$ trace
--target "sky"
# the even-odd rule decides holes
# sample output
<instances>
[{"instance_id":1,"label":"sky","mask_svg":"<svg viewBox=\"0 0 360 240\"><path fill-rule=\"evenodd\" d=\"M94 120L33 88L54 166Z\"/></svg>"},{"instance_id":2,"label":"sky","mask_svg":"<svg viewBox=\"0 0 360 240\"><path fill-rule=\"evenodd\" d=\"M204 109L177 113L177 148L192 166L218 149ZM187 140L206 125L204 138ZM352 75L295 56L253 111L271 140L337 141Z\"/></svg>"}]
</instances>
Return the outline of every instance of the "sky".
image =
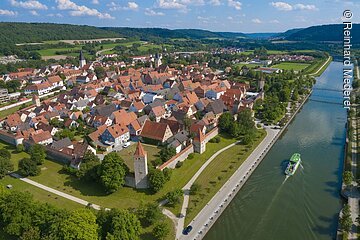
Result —
<instances>
[{"instance_id":1,"label":"sky","mask_svg":"<svg viewBox=\"0 0 360 240\"><path fill-rule=\"evenodd\" d=\"M300 28L317 25L336 23L342 23L342 12L348 9L353 12L352 22L360 22L360 0L354 0L267 0L0 0L0 21L7 22L46 22L76 24L96 26L131 27L157 27L173 29L185 28L204 29L214 31L247 32L280 32L295 28Z\"/></svg>"}]
</instances>

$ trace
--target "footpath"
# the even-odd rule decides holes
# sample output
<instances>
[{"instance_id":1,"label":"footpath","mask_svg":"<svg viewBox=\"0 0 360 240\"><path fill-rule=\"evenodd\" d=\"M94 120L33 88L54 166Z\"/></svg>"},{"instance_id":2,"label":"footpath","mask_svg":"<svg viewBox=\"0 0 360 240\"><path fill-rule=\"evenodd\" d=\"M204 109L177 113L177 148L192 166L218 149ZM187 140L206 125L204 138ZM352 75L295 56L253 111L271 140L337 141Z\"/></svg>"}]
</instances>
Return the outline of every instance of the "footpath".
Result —
<instances>
[{"instance_id":1,"label":"footpath","mask_svg":"<svg viewBox=\"0 0 360 240\"><path fill-rule=\"evenodd\" d=\"M52 193L67 199L78 203L87 206L89 206L97 210L99 210L102 208L98 205L92 204L84 200L73 196L62 192L52 188L46 186L31 180L27 178L21 176L15 173L14 173L9 174L13 177L17 178L20 180L39 188L51 193Z\"/></svg>"}]
</instances>

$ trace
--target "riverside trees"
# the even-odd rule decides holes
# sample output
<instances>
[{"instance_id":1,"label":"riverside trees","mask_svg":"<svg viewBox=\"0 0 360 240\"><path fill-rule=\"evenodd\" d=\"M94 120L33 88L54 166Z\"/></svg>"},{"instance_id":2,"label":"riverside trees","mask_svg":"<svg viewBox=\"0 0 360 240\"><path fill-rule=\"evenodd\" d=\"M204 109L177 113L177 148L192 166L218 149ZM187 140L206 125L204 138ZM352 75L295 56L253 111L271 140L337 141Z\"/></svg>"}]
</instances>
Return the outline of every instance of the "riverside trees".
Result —
<instances>
[{"instance_id":1,"label":"riverside trees","mask_svg":"<svg viewBox=\"0 0 360 240\"><path fill-rule=\"evenodd\" d=\"M37 239L92 240L97 239L101 240L130 239L134 240L138 239L142 231L142 227L135 213L125 210L113 209L109 211L102 210L98 212L85 208L81 208L71 212L61 209L56 208L48 204L39 203L34 201L32 197L28 192L10 191L1 186L0 193L0 221L1 229L15 239Z\"/></svg>"}]
</instances>

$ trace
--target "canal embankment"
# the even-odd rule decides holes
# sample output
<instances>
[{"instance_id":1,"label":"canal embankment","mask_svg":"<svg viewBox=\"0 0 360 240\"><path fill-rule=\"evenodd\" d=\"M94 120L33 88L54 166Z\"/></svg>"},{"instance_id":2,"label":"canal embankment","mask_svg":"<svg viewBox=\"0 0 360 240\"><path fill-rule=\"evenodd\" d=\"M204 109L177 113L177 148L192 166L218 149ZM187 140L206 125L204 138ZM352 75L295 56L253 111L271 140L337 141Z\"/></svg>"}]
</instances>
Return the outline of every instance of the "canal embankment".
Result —
<instances>
[{"instance_id":1,"label":"canal embankment","mask_svg":"<svg viewBox=\"0 0 360 240\"><path fill-rule=\"evenodd\" d=\"M286 123L281 129L276 129L272 126L265 126L265 130L267 131L267 135L264 139L255 149L244 162L213 197L208 203L190 223L194 230L186 236L185 235L177 236L177 239L202 239L210 229L236 195L259 165L275 143L282 135L283 133L312 94L312 90L308 95L306 95L302 101L297 107L295 111L291 114Z\"/></svg>"}]
</instances>

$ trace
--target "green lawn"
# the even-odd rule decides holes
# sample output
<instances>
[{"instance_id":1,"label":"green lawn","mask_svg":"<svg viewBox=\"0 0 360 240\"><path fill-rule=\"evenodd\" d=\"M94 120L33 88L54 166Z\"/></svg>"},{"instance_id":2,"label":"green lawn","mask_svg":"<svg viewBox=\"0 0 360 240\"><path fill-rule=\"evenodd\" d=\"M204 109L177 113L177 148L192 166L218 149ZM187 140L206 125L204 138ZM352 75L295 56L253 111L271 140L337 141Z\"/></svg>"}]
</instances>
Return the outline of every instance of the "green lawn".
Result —
<instances>
[{"instance_id":1,"label":"green lawn","mask_svg":"<svg viewBox=\"0 0 360 240\"><path fill-rule=\"evenodd\" d=\"M57 55L56 52L71 51L79 51L81 50L81 46L75 46L72 48L60 48L46 49L38 50L38 52L39 52L41 56L52 56ZM64 55L68 55L71 53L67 53L65 54L61 54Z\"/></svg>"},{"instance_id":2,"label":"green lawn","mask_svg":"<svg viewBox=\"0 0 360 240\"><path fill-rule=\"evenodd\" d=\"M234 66L239 67L240 67L240 68L244 66L248 67L250 69L257 68L255 67L260 67L260 65L256 64L251 64L239 63Z\"/></svg>"},{"instance_id":3,"label":"green lawn","mask_svg":"<svg viewBox=\"0 0 360 240\"><path fill-rule=\"evenodd\" d=\"M186 160L181 168L174 169L172 173L171 180L165 184L164 188L156 194L152 194L149 190L138 190L127 187L124 187L113 194L107 195L101 185L95 182L90 183L81 181L63 172L61 164L48 160L42 165L42 171L40 175L35 177L31 177L31 179L45 185L91 202L107 208L128 208L137 207L141 201L147 202L160 201L167 192L177 189L181 189L191 178L195 173L210 156L220 149L234 142L236 140L223 135L221 143L208 143L206 152L202 154L195 154L194 158L190 160ZM176 215L179 212L175 212Z\"/></svg>"},{"instance_id":4,"label":"green lawn","mask_svg":"<svg viewBox=\"0 0 360 240\"><path fill-rule=\"evenodd\" d=\"M137 144L135 143L119 152L118 151L119 154L125 162L126 164L129 168L132 173L133 171L133 156L137 146ZM147 158L149 164L157 158L160 151L160 148L152 145L144 144L142 145L147 153Z\"/></svg>"},{"instance_id":5,"label":"green lawn","mask_svg":"<svg viewBox=\"0 0 360 240\"><path fill-rule=\"evenodd\" d=\"M21 159L29 157L29 155L25 152L18 153L16 150L15 146L11 145L8 144L2 141L0 141L0 149L3 148L4 148L10 151L11 155L11 161L14 165L14 170L16 171L18 168L18 163Z\"/></svg>"},{"instance_id":6,"label":"green lawn","mask_svg":"<svg viewBox=\"0 0 360 240\"><path fill-rule=\"evenodd\" d=\"M8 116L9 115L10 115L16 112L22 108L22 105L21 105L8 109L0 111L0 119ZM26 103L25 106L29 106L33 103L30 102L28 103Z\"/></svg>"},{"instance_id":7,"label":"green lawn","mask_svg":"<svg viewBox=\"0 0 360 240\"><path fill-rule=\"evenodd\" d=\"M26 191L32 194L35 200L41 202L50 204L56 206L60 208L64 208L70 210L72 210L84 207L86 207L82 205L67 199L59 196L55 194L51 193L29 184L18 179L8 176L3 179L0 180L0 184L4 186L11 184L13 187L12 189L23 192Z\"/></svg>"},{"instance_id":8,"label":"green lawn","mask_svg":"<svg viewBox=\"0 0 360 240\"><path fill-rule=\"evenodd\" d=\"M289 70L300 71L311 65L309 64L302 63L288 62L285 62L271 66L274 68L277 68L285 70Z\"/></svg>"},{"instance_id":9,"label":"green lawn","mask_svg":"<svg viewBox=\"0 0 360 240\"><path fill-rule=\"evenodd\" d=\"M223 152L214 159L205 169L200 175L195 182L201 186L200 192L195 195L190 196L189 204L185 221L185 226L189 224L191 221L211 199L240 166L263 139L266 135L265 130L259 130L256 139L253 144L249 146L238 144Z\"/></svg>"}]
</instances>

